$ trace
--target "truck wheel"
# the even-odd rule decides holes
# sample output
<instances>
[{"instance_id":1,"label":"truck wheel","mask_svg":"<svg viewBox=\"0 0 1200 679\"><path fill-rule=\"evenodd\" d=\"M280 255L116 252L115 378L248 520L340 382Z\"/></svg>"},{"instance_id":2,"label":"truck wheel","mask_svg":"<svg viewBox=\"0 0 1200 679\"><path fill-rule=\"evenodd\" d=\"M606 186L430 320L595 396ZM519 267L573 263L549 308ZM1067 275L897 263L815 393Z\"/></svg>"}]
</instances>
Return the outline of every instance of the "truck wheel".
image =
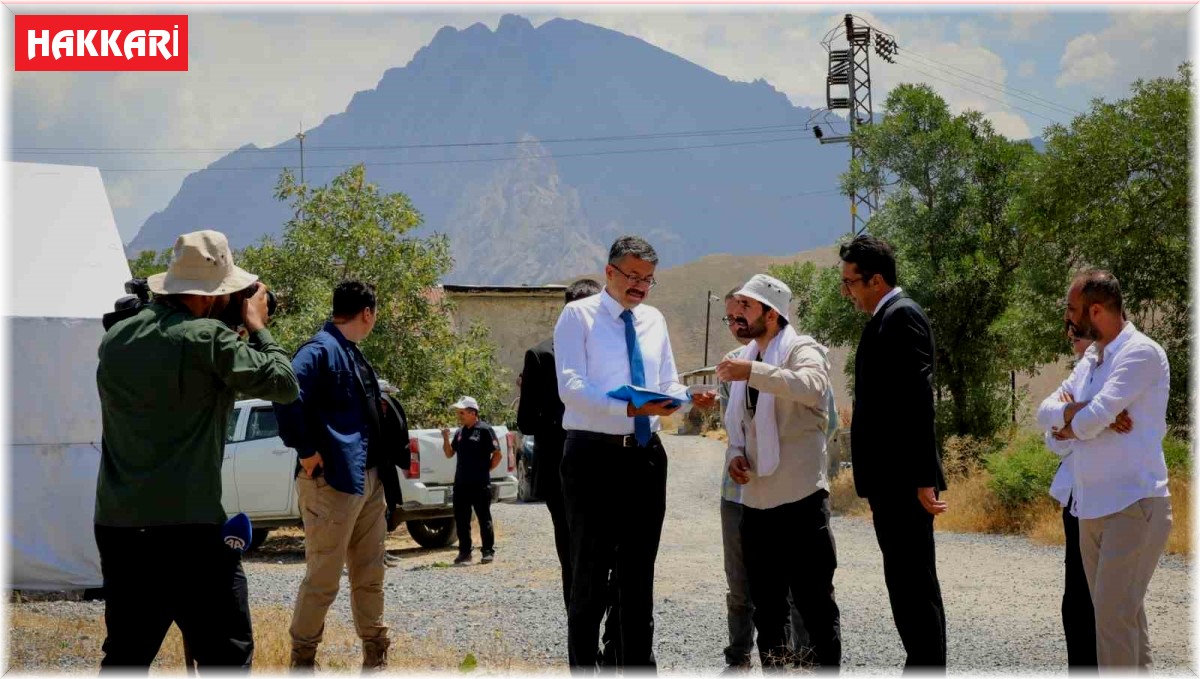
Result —
<instances>
[{"instance_id":1,"label":"truck wheel","mask_svg":"<svg viewBox=\"0 0 1200 679\"><path fill-rule=\"evenodd\" d=\"M534 496L532 476L529 473L527 463L525 459L520 459L517 464L518 494L517 498L519 502L529 502L533 500Z\"/></svg>"},{"instance_id":2,"label":"truck wheel","mask_svg":"<svg viewBox=\"0 0 1200 679\"><path fill-rule=\"evenodd\" d=\"M265 542L271 531L269 528L255 528L252 532L252 538L246 550L247 553L255 551Z\"/></svg>"},{"instance_id":3,"label":"truck wheel","mask_svg":"<svg viewBox=\"0 0 1200 679\"><path fill-rule=\"evenodd\" d=\"M406 526L414 541L426 548L439 548L448 546L457 540L457 532L453 516L445 518L407 521Z\"/></svg>"}]
</instances>

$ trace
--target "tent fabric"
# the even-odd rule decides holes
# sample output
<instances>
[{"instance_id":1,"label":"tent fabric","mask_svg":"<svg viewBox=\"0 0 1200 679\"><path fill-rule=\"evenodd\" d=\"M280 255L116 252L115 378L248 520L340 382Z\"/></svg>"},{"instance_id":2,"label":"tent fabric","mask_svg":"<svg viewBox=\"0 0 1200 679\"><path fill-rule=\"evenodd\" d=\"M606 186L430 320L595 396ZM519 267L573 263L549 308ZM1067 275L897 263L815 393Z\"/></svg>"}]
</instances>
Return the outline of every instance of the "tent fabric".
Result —
<instances>
[{"instance_id":1,"label":"tent fabric","mask_svg":"<svg viewBox=\"0 0 1200 679\"><path fill-rule=\"evenodd\" d=\"M124 293L123 283L131 276L98 168L10 162L13 185L13 254L10 260L13 290L9 321L11 360L11 438L9 445L12 499L10 519L11 570L9 586L14 589L57 590L98 587L102 582L93 531L95 488L100 456L101 423L96 385L97 349L103 333L101 318Z\"/></svg>"},{"instance_id":2,"label":"tent fabric","mask_svg":"<svg viewBox=\"0 0 1200 679\"><path fill-rule=\"evenodd\" d=\"M12 162L10 166L12 182L12 295L9 312L14 317L100 318L103 313L112 310L113 301L124 293L123 284L130 276L126 257L98 168Z\"/></svg>"}]
</instances>

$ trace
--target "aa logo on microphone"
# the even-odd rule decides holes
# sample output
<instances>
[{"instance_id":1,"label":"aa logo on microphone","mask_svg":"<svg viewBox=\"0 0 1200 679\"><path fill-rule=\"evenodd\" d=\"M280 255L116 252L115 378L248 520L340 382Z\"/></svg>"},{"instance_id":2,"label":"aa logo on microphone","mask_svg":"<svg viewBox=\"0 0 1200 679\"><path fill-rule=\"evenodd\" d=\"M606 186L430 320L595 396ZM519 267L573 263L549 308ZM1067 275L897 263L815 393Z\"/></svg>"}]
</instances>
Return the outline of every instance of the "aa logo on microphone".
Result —
<instances>
[{"instance_id":1,"label":"aa logo on microphone","mask_svg":"<svg viewBox=\"0 0 1200 679\"><path fill-rule=\"evenodd\" d=\"M188 17L184 15L15 15L15 71L188 71Z\"/></svg>"},{"instance_id":2,"label":"aa logo on microphone","mask_svg":"<svg viewBox=\"0 0 1200 679\"><path fill-rule=\"evenodd\" d=\"M246 546L246 541L239 537L231 535L224 538L224 543L231 548L238 551L244 551Z\"/></svg>"}]
</instances>

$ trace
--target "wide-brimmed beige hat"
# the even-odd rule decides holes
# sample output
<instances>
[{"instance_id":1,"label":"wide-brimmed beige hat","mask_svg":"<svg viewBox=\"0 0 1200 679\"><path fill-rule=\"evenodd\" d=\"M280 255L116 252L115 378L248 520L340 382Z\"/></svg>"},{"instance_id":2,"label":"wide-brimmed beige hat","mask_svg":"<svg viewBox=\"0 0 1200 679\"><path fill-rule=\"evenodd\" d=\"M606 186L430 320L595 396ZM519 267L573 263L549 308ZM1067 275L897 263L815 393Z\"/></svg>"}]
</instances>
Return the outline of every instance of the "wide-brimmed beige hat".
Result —
<instances>
[{"instance_id":1,"label":"wide-brimmed beige hat","mask_svg":"<svg viewBox=\"0 0 1200 679\"><path fill-rule=\"evenodd\" d=\"M212 229L180 235L176 240L170 265L166 273L149 276L147 282L152 293L159 294L187 294L207 296L218 296L241 291L257 281L258 277L234 265L232 253L225 235Z\"/></svg>"}]
</instances>

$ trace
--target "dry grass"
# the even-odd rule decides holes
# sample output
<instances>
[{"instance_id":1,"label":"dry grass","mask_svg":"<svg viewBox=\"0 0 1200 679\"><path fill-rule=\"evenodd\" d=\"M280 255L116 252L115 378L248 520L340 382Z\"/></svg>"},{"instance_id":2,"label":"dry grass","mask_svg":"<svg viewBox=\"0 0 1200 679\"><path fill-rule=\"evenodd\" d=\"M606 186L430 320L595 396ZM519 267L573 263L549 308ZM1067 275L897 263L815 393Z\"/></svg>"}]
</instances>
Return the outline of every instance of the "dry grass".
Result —
<instances>
[{"instance_id":1,"label":"dry grass","mask_svg":"<svg viewBox=\"0 0 1200 679\"><path fill-rule=\"evenodd\" d=\"M831 510L835 513L846 516L867 516L870 512L869 504L865 499L858 497L854 485L852 471L843 469L830 483L830 498Z\"/></svg>"},{"instance_id":2,"label":"dry grass","mask_svg":"<svg viewBox=\"0 0 1200 679\"><path fill-rule=\"evenodd\" d=\"M726 430L722 428L706 431L702 435L713 440L725 443L728 443L728 436Z\"/></svg>"},{"instance_id":3,"label":"dry grass","mask_svg":"<svg viewBox=\"0 0 1200 679\"><path fill-rule=\"evenodd\" d=\"M27 606L11 606L8 670L20 672L41 672L67 670L92 671L98 668L104 636L103 617L76 619L54 616L32 610ZM412 638L393 630L390 670L408 672L459 670L469 653L474 659L478 671L485 673L527 672L537 668L520 660L518 650L510 647L501 634L479 640L473 649L455 649L439 638ZM287 671L290 655L289 625L292 611L277 606L252 609L255 641L254 672L278 674ZM362 658L359 640L351 627L330 615L317 661L322 669L346 672L359 670ZM172 626L153 666L154 673L181 673L184 666L181 635L176 627Z\"/></svg>"},{"instance_id":4,"label":"dry grass","mask_svg":"<svg viewBox=\"0 0 1200 679\"><path fill-rule=\"evenodd\" d=\"M1187 479L1174 477L1169 480L1173 518L1173 525L1166 549L1166 553L1190 555L1191 551L1190 506L1190 485ZM1032 526L1029 532L1030 539L1042 544L1060 545L1064 543L1065 537L1062 525L1061 508L1054 502L1053 507L1044 509L1032 518Z\"/></svg>"}]
</instances>

